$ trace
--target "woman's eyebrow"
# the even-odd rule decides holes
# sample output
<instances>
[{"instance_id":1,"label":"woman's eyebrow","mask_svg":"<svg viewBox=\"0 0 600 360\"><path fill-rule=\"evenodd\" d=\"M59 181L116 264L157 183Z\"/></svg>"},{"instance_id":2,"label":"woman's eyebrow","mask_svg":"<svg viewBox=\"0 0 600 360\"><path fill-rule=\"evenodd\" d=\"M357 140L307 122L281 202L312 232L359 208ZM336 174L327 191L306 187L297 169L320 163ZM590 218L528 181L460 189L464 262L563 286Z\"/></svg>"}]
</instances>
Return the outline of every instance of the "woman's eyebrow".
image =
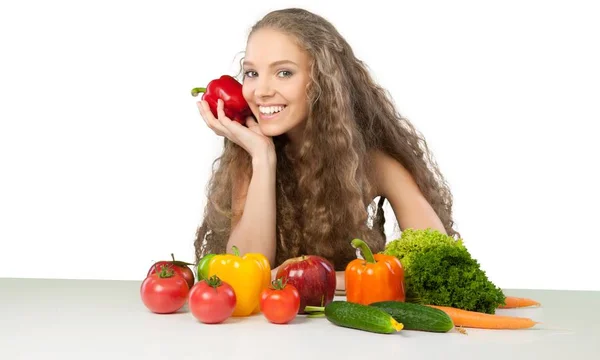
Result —
<instances>
[{"instance_id":1,"label":"woman's eyebrow","mask_svg":"<svg viewBox=\"0 0 600 360\"><path fill-rule=\"evenodd\" d=\"M269 67L273 67L285 64L291 64L297 66L298 66L296 63L290 60L279 60L270 64ZM244 60L243 65L246 66L254 66L254 64L252 62Z\"/></svg>"}]
</instances>

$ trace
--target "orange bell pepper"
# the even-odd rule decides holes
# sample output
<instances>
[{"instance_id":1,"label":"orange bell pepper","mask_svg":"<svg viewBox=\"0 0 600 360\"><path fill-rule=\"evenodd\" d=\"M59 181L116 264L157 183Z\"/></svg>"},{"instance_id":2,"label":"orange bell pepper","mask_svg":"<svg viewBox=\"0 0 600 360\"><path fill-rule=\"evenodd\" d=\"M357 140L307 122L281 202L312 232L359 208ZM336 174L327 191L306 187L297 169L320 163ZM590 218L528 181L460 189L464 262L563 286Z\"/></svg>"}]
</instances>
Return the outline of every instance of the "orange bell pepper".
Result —
<instances>
[{"instance_id":1,"label":"orange bell pepper","mask_svg":"<svg viewBox=\"0 0 600 360\"><path fill-rule=\"evenodd\" d=\"M348 264L345 270L345 281L347 301L367 305L380 301L405 301L404 276L404 272L401 263L396 257L382 254L376 254L374 255L366 243L359 239L354 239L351 243L354 248L360 248L364 259L355 259Z\"/></svg>"},{"instance_id":2,"label":"orange bell pepper","mask_svg":"<svg viewBox=\"0 0 600 360\"><path fill-rule=\"evenodd\" d=\"M208 270L208 277L216 275L223 281L232 286L236 295L236 306L232 316L237 317L248 316L260 312L260 295L262 291L270 285L271 275L271 270L269 261L265 256L259 253L250 253L240 256L238 248L233 246L233 254L219 254L209 259Z\"/></svg>"}]
</instances>

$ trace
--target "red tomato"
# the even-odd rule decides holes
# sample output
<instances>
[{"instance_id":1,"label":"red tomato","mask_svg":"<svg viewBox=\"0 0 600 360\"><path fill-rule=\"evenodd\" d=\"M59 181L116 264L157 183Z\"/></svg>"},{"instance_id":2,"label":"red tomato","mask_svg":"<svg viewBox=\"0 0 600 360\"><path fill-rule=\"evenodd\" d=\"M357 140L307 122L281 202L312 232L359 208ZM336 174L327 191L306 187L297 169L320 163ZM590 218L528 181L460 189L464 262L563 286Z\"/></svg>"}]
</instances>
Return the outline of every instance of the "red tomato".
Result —
<instances>
[{"instance_id":1,"label":"red tomato","mask_svg":"<svg viewBox=\"0 0 600 360\"><path fill-rule=\"evenodd\" d=\"M188 298L188 306L193 316L201 322L209 324L214 324L223 322L232 315L236 305L237 299L234 290L231 285L219 279L218 276L215 275L207 279L197 282L190 291Z\"/></svg>"},{"instance_id":2,"label":"red tomato","mask_svg":"<svg viewBox=\"0 0 600 360\"><path fill-rule=\"evenodd\" d=\"M154 273L158 270L159 272L163 266L171 266L173 270L179 274L184 277L187 282L189 288L191 289L195 282L195 278L193 272L187 265L194 265L192 264L181 261L175 259L173 254L171 254L173 260L165 260L159 261L153 264L148 271L147 276L150 276L150 274Z\"/></svg>"},{"instance_id":3,"label":"red tomato","mask_svg":"<svg viewBox=\"0 0 600 360\"><path fill-rule=\"evenodd\" d=\"M160 272L156 272L146 278L142 283L140 291L141 297L144 304L148 309L155 313L174 313L185 305L189 292L189 288L185 279L180 275L168 267L163 267Z\"/></svg>"},{"instance_id":4,"label":"red tomato","mask_svg":"<svg viewBox=\"0 0 600 360\"><path fill-rule=\"evenodd\" d=\"M261 294L260 306L262 314L271 322L277 324L284 324L293 320L296 316L299 310L300 304L300 296L296 287L290 284L283 283L281 278L280 278L273 281L271 286L265 289Z\"/></svg>"}]
</instances>

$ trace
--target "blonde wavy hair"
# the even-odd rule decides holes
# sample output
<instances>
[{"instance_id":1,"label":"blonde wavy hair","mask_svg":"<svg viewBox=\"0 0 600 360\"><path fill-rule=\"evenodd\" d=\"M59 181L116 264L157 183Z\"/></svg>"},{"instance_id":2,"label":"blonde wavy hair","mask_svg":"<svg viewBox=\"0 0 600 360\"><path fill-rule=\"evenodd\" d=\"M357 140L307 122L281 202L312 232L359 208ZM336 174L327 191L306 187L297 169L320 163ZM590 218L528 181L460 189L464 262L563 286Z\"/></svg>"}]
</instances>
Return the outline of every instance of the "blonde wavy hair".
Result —
<instances>
[{"instance_id":1,"label":"blonde wavy hair","mask_svg":"<svg viewBox=\"0 0 600 360\"><path fill-rule=\"evenodd\" d=\"M399 114L387 92L374 82L363 62L356 58L351 47L330 22L322 17L302 9L292 8L270 12L252 27L249 36L263 28L275 29L290 35L310 56L311 81L308 90L308 98L311 104L304 134L304 142L297 153L291 152L285 135L273 137L277 153L276 225L277 229L275 268L288 258L306 254L320 255L330 260L338 271L344 269L348 262L357 256L349 241L357 237L366 241L374 252L381 251L385 245L383 198L376 204L370 196L372 187L368 175L371 171L370 153L375 150L385 152L397 160L411 173L422 192L440 218L450 236L461 236L453 228L451 192L427 146L426 142L410 122ZM207 202L202 223L197 231L195 240L196 260L208 253L224 253L231 229L232 207L232 180L251 176L251 159L243 149L225 138L223 154L212 163L214 171L207 187Z\"/></svg>"}]
</instances>

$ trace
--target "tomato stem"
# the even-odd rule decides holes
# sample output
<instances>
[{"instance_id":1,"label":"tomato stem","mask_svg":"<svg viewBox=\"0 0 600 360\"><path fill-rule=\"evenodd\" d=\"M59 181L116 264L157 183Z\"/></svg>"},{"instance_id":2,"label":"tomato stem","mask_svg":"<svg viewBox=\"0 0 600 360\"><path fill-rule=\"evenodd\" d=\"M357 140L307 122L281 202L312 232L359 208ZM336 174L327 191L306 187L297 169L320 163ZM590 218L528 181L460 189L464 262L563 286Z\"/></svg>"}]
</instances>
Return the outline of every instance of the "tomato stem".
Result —
<instances>
[{"instance_id":1,"label":"tomato stem","mask_svg":"<svg viewBox=\"0 0 600 360\"><path fill-rule=\"evenodd\" d=\"M222 284L222 282L220 278L216 275L213 275L213 276L204 280L207 284L208 285L216 289L218 287Z\"/></svg>"},{"instance_id":2,"label":"tomato stem","mask_svg":"<svg viewBox=\"0 0 600 360\"><path fill-rule=\"evenodd\" d=\"M171 267L171 265L162 265L160 271L158 271L158 276L161 278L169 278L173 276L174 276L174 271Z\"/></svg>"},{"instance_id":3,"label":"tomato stem","mask_svg":"<svg viewBox=\"0 0 600 360\"><path fill-rule=\"evenodd\" d=\"M171 253L172 260L171 263L178 266L182 267L186 266L195 265L195 264L182 261L178 260L175 260L174 255L175 254Z\"/></svg>"},{"instance_id":4,"label":"tomato stem","mask_svg":"<svg viewBox=\"0 0 600 360\"><path fill-rule=\"evenodd\" d=\"M275 290L283 290L287 284L287 277L284 282L282 277L279 278L274 280L271 284L271 288Z\"/></svg>"}]
</instances>

